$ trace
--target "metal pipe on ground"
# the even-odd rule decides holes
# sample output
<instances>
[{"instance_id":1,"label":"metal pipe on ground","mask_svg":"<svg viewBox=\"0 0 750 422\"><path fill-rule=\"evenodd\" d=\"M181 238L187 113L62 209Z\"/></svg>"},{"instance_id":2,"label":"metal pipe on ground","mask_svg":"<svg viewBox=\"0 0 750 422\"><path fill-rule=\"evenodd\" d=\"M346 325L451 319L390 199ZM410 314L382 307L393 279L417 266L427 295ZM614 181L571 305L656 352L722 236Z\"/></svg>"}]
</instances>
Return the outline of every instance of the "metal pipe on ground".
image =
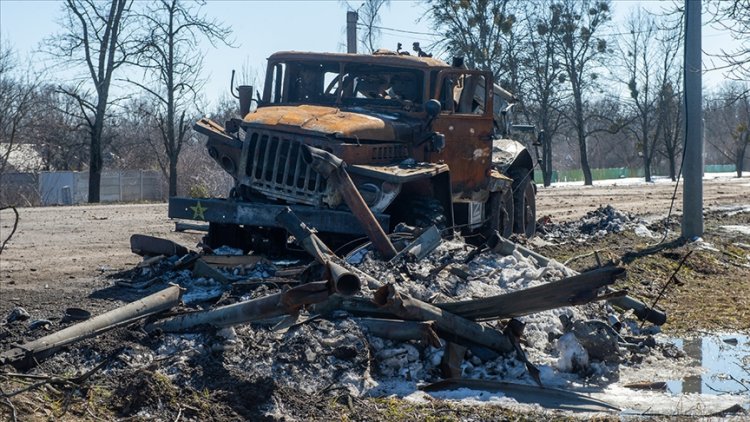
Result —
<instances>
[{"instance_id":1,"label":"metal pipe on ground","mask_svg":"<svg viewBox=\"0 0 750 422\"><path fill-rule=\"evenodd\" d=\"M346 163L342 160L329 152L309 146L305 146L302 151L304 161L322 176L334 184L339 190L345 202L359 222L377 250L385 260L390 260L398 253L360 194L346 170Z\"/></svg>"},{"instance_id":2,"label":"metal pipe on ground","mask_svg":"<svg viewBox=\"0 0 750 422\"><path fill-rule=\"evenodd\" d=\"M355 321L361 326L367 329L370 334L379 337L399 341L405 341L416 340L421 342L422 344L437 347L441 346L440 340L434 329L434 323L429 321L408 321L374 318L356 318Z\"/></svg>"},{"instance_id":3,"label":"metal pipe on ground","mask_svg":"<svg viewBox=\"0 0 750 422\"><path fill-rule=\"evenodd\" d=\"M561 307L579 305L599 300L609 299L611 295L599 295L599 289L625 276L624 268L611 266L597 269L571 277L529 288L489 297L455 302L438 303L431 306L469 320L483 320L512 318ZM387 318L399 317L412 320L417 319L394 313L392 308L378 306L364 297L342 297L334 294L329 300L314 307L314 312L324 314L337 310L343 310L355 316Z\"/></svg>"},{"instance_id":4,"label":"metal pipe on ground","mask_svg":"<svg viewBox=\"0 0 750 422\"><path fill-rule=\"evenodd\" d=\"M313 257L317 262L328 267L329 272L334 279L333 280L335 289L343 289L338 292L349 296L359 290L361 284L360 280L364 278L372 289L379 287L382 283L360 271L348 265L331 251L323 241L319 239L311 229L295 215L291 209L287 207L276 216L276 221L280 224L295 238L295 242Z\"/></svg>"},{"instance_id":5,"label":"metal pipe on ground","mask_svg":"<svg viewBox=\"0 0 750 422\"><path fill-rule=\"evenodd\" d=\"M461 344L483 346L500 353L507 353L513 351L514 347L508 337L501 333L427 303L398 292L393 284L387 284L376 291L373 297L373 302L383 309L388 311L400 318L408 320L427 321L434 321L438 331L445 339Z\"/></svg>"},{"instance_id":6,"label":"metal pipe on ground","mask_svg":"<svg viewBox=\"0 0 750 422\"><path fill-rule=\"evenodd\" d=\"M190 331L200 326L208 326L219 328L236 325L298 312L303 306L323 302L327 300L330 294L330 286L328 281L319 281L305 284L277 293L251 300L228 305L205 311L192 312L160 320L146 326L146 331L151 332L158 329L167 332L181 332Z\"/></svg>"},{"instance_id":7,"label":"metal pipe on ground","mask_svg":"<svg viewBox=\"0 0 750 422\"><path fill-rule=\"evenodd\" d=\"M637 317L648 321L656 325L663 325L667 319L666 313L652 308L643 302L629 296L614 296L606 300L612 305L624 309L632 309ZM494 232L487 241L488 246L495 251L504 255L511 255L515 249L524 256L534 258L541 266L548 266L552 260L529 249L514 243L502 237L498 232ZM581 274L576 271L562 264L558 263L556 264L572 275L576 275ZM608 288L606 293L613 293L613 290Z\"/></svg>"},{"instance_id":8,"label":"metal pipe on ground","mask_svg":"<svg viewBox=\"0 0 750 422\"><path fill-rule=\"evenodd\" d=\"M614 266L600 268L560 280L525 289L490 297L464 301L444 303L438 304L440 308L468 319L492 319L516 317L560 307L585 304L600 299L598 292L600 288L613 283L618 279L625 278L625 269Z\"/></svg>"},{"instance_id":9,"label":"metal pipe on ground","mask_svg":"<svg viewBox=\"0 0 750 422\"><path fill-rule=\"evenodd\" d=\"M181 288L175 285L136 301L61 330L33 341L20 345L0 354L0 364L10 364L19 369L25 369L33 366L38 362L51 355L61 347L98 335L113 329L170 309L179 303Z\"/></svg>"}]
</instances>

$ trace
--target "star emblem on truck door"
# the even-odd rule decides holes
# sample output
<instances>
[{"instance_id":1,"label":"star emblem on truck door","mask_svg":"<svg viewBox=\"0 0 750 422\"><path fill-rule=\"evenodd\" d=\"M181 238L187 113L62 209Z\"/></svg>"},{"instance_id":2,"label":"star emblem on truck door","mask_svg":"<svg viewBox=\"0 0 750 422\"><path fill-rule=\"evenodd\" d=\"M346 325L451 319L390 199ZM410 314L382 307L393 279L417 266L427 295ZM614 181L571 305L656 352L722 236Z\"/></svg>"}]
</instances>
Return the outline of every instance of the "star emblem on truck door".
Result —
<instances>
[{"instance_id":1,"label":"star emblem on truck door","mask_svg":"<svg viewBox=\"0 0 750 422\"><path fill-rule=\"evenodd\" d=\"M200 220L205 220L204 212L208 209L207 208L202 206L200 202L201 201L198 201L195 206L188 207L194 212L193 217L193 219Z\"/></svg>"}]
</instances>

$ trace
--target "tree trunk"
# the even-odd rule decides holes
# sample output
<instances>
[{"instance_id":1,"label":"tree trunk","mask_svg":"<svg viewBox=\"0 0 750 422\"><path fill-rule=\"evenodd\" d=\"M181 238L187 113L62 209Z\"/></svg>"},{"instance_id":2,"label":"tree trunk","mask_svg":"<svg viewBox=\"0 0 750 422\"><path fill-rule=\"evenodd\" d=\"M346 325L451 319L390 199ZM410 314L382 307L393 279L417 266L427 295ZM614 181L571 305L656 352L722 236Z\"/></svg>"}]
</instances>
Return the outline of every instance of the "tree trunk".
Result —
<instances>
[{"instance_id":1,"label":"tree trunk","mask_svg":"<svg viewBox=\"0 0 750 422\"><path fill-rule=\"evenodd\" d=\"M177 157L170 157L169 168L169 196L172 197L177 195Z\"/></svg>"},{"instance_id":2,"label":"tree trunk","mask_svg":"<svg viewBox=\"0 0 750 422\"><path fill-rule=\"evenodd\" d=\"M583 114L582 94L581 94L580 89L574 89L575 113L576 128L579 146L580 162L584 177L584 185L593 185L593 179L587 156L587 146Z\"/></svg>"},{"instance_id":3,"label":"tree trunk","mask_svg":"<svg viewBox=\"0 0 750 422\"><path fill-rule=\"evenodd\" d=\"M746 152L747 147L750 142L750 133L746 131L740 136L738 148L736 156L736 164L735 162L737 177L741 179L744 169L744 164Z\"/></svg>"},{"instance_id":4,"label":"tree trunk","mask_svg":"<svg viewBox=\"0 0 750 422\"><path fill-rule=\"evenodd\" d=\"M103 130L104 107L100 105L95 118L95 122L90 134L91 139L90 148L89 170L88 199L88 203L100 203L101 180L101 176L103 164L102 155L102 148L101 141ZM106 99L102 102L106 105ZM98 111L101 107L101 112ZM101 99L100 104L102 104Z\"/></svg>"},{"instance_id":5,"label":"tree trunk","mask_svg":"<svg viewBox=\"0 0 750 422\"><path fill-rule=\"evenodd\" d=\"M543 161L542 165L544 186L548 188L551 184L553 168L552 165L552 149L551 145L552 143L551 134L546 127L543 142L543 148L542 157Z\"/></svg>"},{"instance_id":6,"label":"tree trunk","mask_svg":"<svg viewBox=\"0 0 750 422\"><path fill-rule=\"evenodd\" d=\"M676 180L676 162L675 151L669 148L668 153L669 170L671 179L674 183Z\"/></svg>"},{"instance_id":7,"label":"tree trunk","mask_svg":"<svg viewBox=\"0 0 750 422\"><path fill-rule=\"evenodd\" d=\"M651 165L651 159L650 154L646 153L644 153L644 171L645 181L648 182L652 182Z\"/></svg>"}]
</instances>

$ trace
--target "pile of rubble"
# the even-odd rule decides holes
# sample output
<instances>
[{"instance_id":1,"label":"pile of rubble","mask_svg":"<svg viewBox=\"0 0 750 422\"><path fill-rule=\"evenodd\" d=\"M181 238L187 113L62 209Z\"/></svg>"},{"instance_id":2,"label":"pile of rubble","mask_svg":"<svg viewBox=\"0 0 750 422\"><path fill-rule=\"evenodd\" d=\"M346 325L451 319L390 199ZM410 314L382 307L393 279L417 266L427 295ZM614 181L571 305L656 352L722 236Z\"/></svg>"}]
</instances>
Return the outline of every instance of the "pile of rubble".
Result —
<instances>
[{"instance_id":1,"label":"pile of rubble","mask_svg":"<svg viewBox=\"0 0 750 422\"><path fill-rule=\"evenodd\" d=\"M159 364L159 370L177 384L200 390L204 384L198 369L208 361L243 379L272 379L275 384L308 393L343 392L352 396L406 394L422 389L431 390L465 387L500 388L508 395L522 397L532 387L539 402L554 393L556 406L604 411L615 407L584 396L548 388L583 382L594 383L615 378L619 364L633 354L648 354L656 344L650 336L658 326L641 331L634 315L662 324L666 316L609 287L625 273L614 264L580 274L496 235L479 247L470 246L459 237L443 238L435 227L422 230L411 229L394 237L393 248L399 252L387 261L373 244L364 245L345 257L338 257L288 209L284 217L297 244L316 259L310 263L300 260L274 261L227 248L197 253L163 239L134 235L130 244L145 259L116 284L152 295L36 340L16 346L0 354L0 363L26 370L68 345L144 318L150 342L121 351L118 362L100 370L117 372L126 367ZM98 369L104 357L95 355L81 366ZM623 316L611 306L634 309Z\"/></svg>"},{"instance_id":2,"label":"pile of rubble","mask_svg":"<svg viewBox=\"0 0 750 422\"><path fill-rule=\"evenodd\" d=\"M574 221L559 223L554 223L550 217L544 217L539 220L537 227L537 235L548 241L568 241L572 240L585 241L586 239L602 237L610 233L621 233L627 230L635 230L639 236L652 236L647 227L647 223L642 219L629 213L618 210L610 205L606 205L589 212L582 218Z\"/></svg>"}]
</instances>

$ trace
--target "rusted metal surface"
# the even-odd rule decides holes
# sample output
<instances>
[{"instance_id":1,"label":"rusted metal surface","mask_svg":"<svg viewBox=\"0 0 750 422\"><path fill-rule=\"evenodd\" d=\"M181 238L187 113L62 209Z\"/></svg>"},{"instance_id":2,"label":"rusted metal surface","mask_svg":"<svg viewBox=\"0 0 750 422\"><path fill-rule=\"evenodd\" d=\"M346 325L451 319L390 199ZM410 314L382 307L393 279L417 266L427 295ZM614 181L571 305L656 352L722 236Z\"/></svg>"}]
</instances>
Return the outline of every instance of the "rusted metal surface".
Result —
<instances>
[{"instance_id":1,"label":"rusted metal surface","mask_svg":"<svg viewBox=\"0 0 750 422\"><path fill-rule=\"evenodd\" d=\"M282 292L247 301L220 307L206 311L201 311L184 314L160 320L146 326L145 329L150 332L158 329L165 332L180 332L189 331L202 325L220 328L298 312L303 306L325 301L331 293L329 282L323 281L304 284Z\"/></svg>"},{"instance_id":2,"label":"rusted metal surface","mask_svg":"<svg viewBox=\"0 0 750 422\"><path fill-rule=\"evenodd\" d=\"M379 141L396 141L396 131L392 122L371 115L341 111L337 108L311 105L301 105L299 106L282 106L261 108L257 111L245 117L244 122L250 124L260 124L271 127L276 126L288 126L328 135L335 134L340 137L365 139Z\"/></svg>"},{"instance_id":3,"label":"rusted metal surface","mask_svg":"<svg viewBox=\"0 0 750 422\"><path fill-rule=\"evenodd\" d=\"M274 54L269 58L263 97L254 111L227 123L227 128L203 118L196 125L196 130L209 136L209 154L237 181L232 197L238 199L219 213L210 213L205 220L217 223L233 223L231 206L242 207L241 202L262 202L264 207L278 206L276 200L310 210L303 219L322 232L355 234L349 225L320 224L319 220L337 221L333 216L345 201L354 214L363 215L366 208L395 221L383 225L384 217L377 220L385 233L401 221L411 222L412 216L402 208L415 196L439 199L448 225L459 224L471 230L480 229L486 221L499 219L495 214L504 210L491 205L489 192L506 192L511 188L503 169L493 164L493 139L496 135L499 102L506 106L514 97L493 83L491 72L452 67L442 61L426 57L404 56L385 51L370 55L303 53L291 51ZM314 171L301 157L306 147L318 148L334 155L352 167L349 176L356 189L347 191ZM238 223L250 227L277 227L268 223L267 214L256 208ZM364 232L376 242L382 254L391 255L376 233L382 229L367 222ZM364 199L355 205L346 196ZM520 152L514 149L510 155L514 157L525 151L521 146ZM532 163L522 162L531 169Z\"/></svg>"},{"instance_id":4,"label":"rusted metal surface","mask_svg":"<svg viewBox=\"0 0 750 422\"><path fill-rule=\"evenodd\" d=\"M360 280L359 276L348 269L345 265L344 261L340 259L312 232L308 226L304 223L288 208L287 208L277 215L277 221L295 238L295 242L311 255L320 264L327 266L328 273L334 290L339 293L345 295L351 295L360 290Z\"/></svg>"},{"instance_id":5,"label":"rusted metal surface","mask_svg":"<svg viewBox=\"0 0 750 422\"><path fill-rule=\"evenodd\" d=\"M401 318L409 320L434 321L441 336L455 342L471 345L475 344L500 353L507 353L515 349L509 339L503 334L457 315L399 292L393 284L387 284L376 291L373 297L373 302L384 309Z\"/></svg>"},{"instance_id":6,"label":"rusted metal surface","mask_svg":"<svg viewBox=\"0 0 750 422\"><path fill-rule=\"evenodd\" d=\"M492 158L492 141L494 129L491 104L487 104L482 114L476 114L470 109L461 110L462 105L458 103L455 108L444 105L444 109L432 124L433 130L445 135L446 141L445 148L440 152L429 153L429 162L444 162L450 166L452 178L452 187L454 200L486 201L488 198L487 181ZM447 98L453 98L453 93L444 94L447 79L457 79L463 76L463 80L484 78L491 80L490 73L456 69L441 71L438 75L434 98L443 101ZM462 90L471 90L470 103L473 99L474 90L467 85ZM485 97L491 98L487 86ZM459 100L459 103L467 96L463 95Z\"/></svg>"},{"instance_id":7,"label":"rusted metal surface","mask_svg":"<svg viewBox=\"0 0 750 422\"><path fill-rule=\"evenodd\" d=\"M303 154L306 163L311 166L314 170L332 183L342 195L344 201L361 224L363 229L372 242L378 252L386 259L392 259L397 252L382 228L377 221L346 171L346 165L342 160L330 153L313 147L306 147Z\"/></svg>"},{"instance_id":8,"label":"rusted metal surface","mask_svg":"<svg viewBox=\"0 0 750 422\"><path fill-rule=\"evenodd\" d=\"M416 321L407 321L386 319L374 318L357 318L356 322L367 329L369 333L378 337L385 338L397 341L404 341L415 340L419 341L426 346L440 347L441 343L439 338L435 331L434 323L430 322Z\"/></svg>"},{"instance_id":9,"label":"rusted metal surface","mask_svg":"<svg viewBox=\"0 0 750 422\"><path fill-rule=\"evenodd\" d=\"M620 267L604 267L571 277L526 289L514 291L501 295L472 300L439 304L441 308L469 319L496 319L520 316L551 309L567 306L578 305L594 301L599 299L599 289L625 277L625 269Z\"/></svg>"},{"instance_id":10,"label":"rusted metal surface","mask_svg":"<svg viewBox=\"0 0 750 422\"><path fill-rule=\"evenodd\" d=\"M394 55L378 55L374 59L372 55L368 58L370 63L397 67L412 67L425 69L438 68L450 68L449 64L440 60L434 58L392 54ZM292 60L316 60L324 62L329 61L338 63L355 62L359 63L363 62L363 57L366 61L368 56L362 55L352 55L340 53L313 53L294 51L282 51L272 54L269 58L269 62Z\"/></svg>"},{"instance_id":11,"label":"rusted metal surface","mask_svg":"<svg viewBox=\"0 0 750 422\"><path fill-rule=\"evenodd\" d=\"M38 362L49 356L57 350L66 345L92 337L120 326L125 325L154 314L170 309L179 303L181 291L179 286L171 286L161 291L136 301L51 334L30 342L20 345L0 354L0 364L10 364L17 368L22 369L34 366Z\"/></svg>"},{"instance_id":12,"label":"rusted metal surface","mask_svg":"<svg viewBox=\"0 0 750 422\"><path fill-rule=\"evenodd\" d=\"M626 295L615 295L606 300L613 305L623 309L632 309L638 318L649 321L656 325L663 325L667 319L666 313L650 307L641 301ZM516 251L520 252L523 256L530 257L536 260L540 266L546 266L550 265L551 260L529 249L508 240L496 233L494 233L488 240L488 246L497 252L505 255L509 255ZM570 274L578 274L578 272L559 264L562 267ZM613 293L613 290L607 290L607 293Z\"/></svg>"}]
</instances>

